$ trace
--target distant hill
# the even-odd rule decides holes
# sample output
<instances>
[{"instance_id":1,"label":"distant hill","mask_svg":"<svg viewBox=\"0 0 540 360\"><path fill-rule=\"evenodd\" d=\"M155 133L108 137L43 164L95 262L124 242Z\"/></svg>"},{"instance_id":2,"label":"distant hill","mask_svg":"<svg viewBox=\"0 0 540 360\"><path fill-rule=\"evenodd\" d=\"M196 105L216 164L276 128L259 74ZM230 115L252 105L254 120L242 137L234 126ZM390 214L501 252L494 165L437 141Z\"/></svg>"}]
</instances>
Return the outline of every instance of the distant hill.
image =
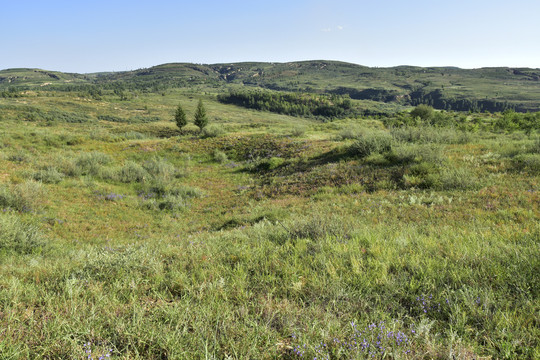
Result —
<instances>
[{"instance_id":1,"label":"distant hill","mask_svg":"<svg viewBox=\"0 0 540 360\"><path fill-rule=\"evenodd\" d=\"M324 93L347 95L354 99L413 105L424 103L440 109L467 111L501 111L510 108L520 111L540 111L540 69L520 68L496 68L462 69L454 67L425 67L403 66L387 68L375 68L342 62L318 60L284 63L245 62L241 63L205 65L201 64L179 63L164 64L145 69L124 72L89 74L72 74L34 69L12 69L0 71L0 90L24 86L32 88L42 87L57 88L76 85L88 85L157 91L171 87L187 87L200 84L206 84L217 88L231 86L246 86L285 91Z\"/></svg>"}]
</instances>

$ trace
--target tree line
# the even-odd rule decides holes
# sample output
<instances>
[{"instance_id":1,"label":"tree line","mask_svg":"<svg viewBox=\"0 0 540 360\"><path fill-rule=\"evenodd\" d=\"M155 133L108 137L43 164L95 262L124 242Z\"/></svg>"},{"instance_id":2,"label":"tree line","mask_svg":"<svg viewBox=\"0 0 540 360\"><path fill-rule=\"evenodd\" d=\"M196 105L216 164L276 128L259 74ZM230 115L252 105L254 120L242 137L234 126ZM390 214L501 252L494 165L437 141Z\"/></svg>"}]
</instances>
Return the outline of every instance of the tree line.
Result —
<instances>
[{"instance_id":1,"label":"tree line","mask_svg":"<svg viewBox=\"0 0 540 360\"><path fill-rule=\"evenodd\" d=\"M228 93L218 95L218 100L222 103L235 105L253 109L294 116L320 117L323 118L339 118L358 115L358 111L354 108L350 99L342 96L336 95L276 92L255 90L249 91L244 91L232 90Z\"/></svg>"}]
</instances>

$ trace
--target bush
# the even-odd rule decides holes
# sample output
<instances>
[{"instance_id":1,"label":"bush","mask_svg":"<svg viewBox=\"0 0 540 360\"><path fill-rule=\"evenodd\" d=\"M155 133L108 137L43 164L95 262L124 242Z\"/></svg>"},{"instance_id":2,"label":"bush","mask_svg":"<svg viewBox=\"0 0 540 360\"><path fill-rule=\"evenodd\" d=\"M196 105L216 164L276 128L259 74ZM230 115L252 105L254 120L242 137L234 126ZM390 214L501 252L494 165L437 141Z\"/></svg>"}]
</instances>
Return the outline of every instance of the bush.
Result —
<instances>
[{"instance_id":1,"label":"bush","mask_svg":"<svg viewBox=\"0 0 540 360\"><path fill-rule=\"evenodd\" d=\"M166 160L160 157L155 157L145 162L142 166L145 170L156 179L160 179L166 182L179 177L185 176L184 173L175 168L175 166Z\"/></svg>"},{"instance_id":2,"label":"bush","mask_svg":"<svg viewBox=\"0 0 540 360\"><path fill-rule=\"evenodd\" d=\"M291 136L296 137L300 137L305 135L306 131L306 127L302 126L298 125L300 126L295 126L291 131Z\"/></svg>"},{"instance_id":3,"label":"bush","mask_svg":"<svg viewBox=\"0 0 540 360\"><path fill-rule=\"evenodd\" d=\"M421 162L411 166L403 177L405 187L410 187L424 189L435 188L440 187L440 179L439 175L440 171L438 167L432 163L425 162Z\"/></svg>"},{"instance_id":4,"label":"bush","mask_svg":"<svg viewBox=\"0 0 540 360\"><path fill-rule=\"evenodd\" d=\"M121 182L125 183L138 182L143 182L150 177L149 173L140 165L132 161L127 161L118 171L116 175L116 179Z\"/></svg>"},{"instance_id":5,"label":"bush","mask_svg":"<svg viewBox=\"0 0 540 360\"><path fill-rule=\"evenodd\" d=\"M201 133L201 137L206 138L212 138L217 137L222 135L226 132L225 131L221 125L213 124L212 124L203 128Z\"/></svg>"},{"instance_id":6,"label":"bush","mask_svg":"<svg viewBox=\"0 0 540 360\"><path fill-rule=\"evenodd\" d=\"M434 113L434 109L430 106L422 104L417 106L411 111L410 115L414 118L419 117L421 120L426 121L430 120L433 116Z\"/></svg>"},{"instance_id":7,"label":"bush","mask_svg":"<svg viewBox=\"0 0 540 360\"><path fill-rule=\"evenodd\" d=\"M60 172L55 168L57 167L47 167L45 168L37 171L32 174L32 177L34 180L44 182L42 183L54 184L58 183L63 180L64 176L64 174Z\"/></svg>"},{"instance_id":8,"label":"bush","mask_svg":"<svg viewBox=\"0 0 540 360\"><path fill-rule=\"evenodd\" d=\"M391 152L387 153L385 157L390 163L397 164L401 164L425 162L429 162L434 164L441 165L446 161L446 157L444 156L442 147L432 144L426 144L422 145L404 145L393 148Z\"/></svg>"},{"instance_id":9,"label":"bush","mask_svg":"<svg viewBox=\"0 0 540 360\"><path fill-rule=\"evenodd\" d=\"M213 154L213 159L219 163L224 163L228 161L228 159L227 155L223 152L219 150L216 149Z\"/></svg>"},{"instance_id":10,"label":"bush","mask_svg":"<svg viewBox=\"0 0 540 360\"><path fill-rule=\"evenodd\" d=\"M536 154L540 154L540 138L537 138L532 145L529 146L528 151L529 153Z\"/></svg>"},{"instance_id":11,"label":"bush","mask_svg":"<svg viewBox=\"0 0 540 360\"><path fill-rule=\"evenodd\" d=\"M11 188L5 185L0 185L0 208L9 208L21 212L29 212L37 210L39 207L43 193L41 184L33 181L27 181L27 182L13 186Z\"/></svg>"},{"instance_id":12,"label":"bush","mask_svg":"<svg viewBox=\"0 0 540 360\"><path fill-rule=\"evenodd\" d=\"M346 140L350 139L354 140L358 139L362 137L365 131L360 128L352 126L348 126L350 127L342 128L340 131L337 136L337 140Z\"/></svg>"},{"instance_id":13,"label":"bush","mask_svg":"<svg viewBox=\"0 0 540 360\"><path fill-rule=\"evenodd\" d=\"M24 222L17 216L13 214L3 213L0 216L0 252L23 254L28 254L38 252L41 250L44 244L43 237L38 227L30 223Z\"/></svg>"},{"instance_id":14,"label":"bush","mask_svg":"<svg viewBox=\"0 0 540 360\"><path fill-rule=\"evenodd\" d=\"M478 188L478 181L476 176L472 172L467 169L463 168L455 168L451 167L449 168L443 168L440 174L439 180L436 188L443 190L470 190Z\"/></svg>"},{"instance_id":15,"label":"bush","mask_svg":"<svg viewBox=\"0 0 540 360\"><path fill-rule=\"evenodd\" d=\"M363 158L375 153L383 154L388 152L392 149L393 141L392 137L388 133L382 132L373 132L366 134L357 140L350 146L348 151L351 155L356 156Z\"/></svg>"},{"instance_id":16,"label":"bush","mask_svg":"<svg viewBox=\"0 0 540 360\"><path fill-rule=\"evenodd\" d=\"M525 171L529 172L533 174L540 174L540 154L536 153L532 154L522 154L517 156L512 159L512 161L514 168L521 171Z\"/></svg>"},{"instance_id":17,"label":"bush","mask_svg":"<svg viewBox=\"0 0 540 360\"><path fill-rule=\"evenodd\" d=\"M130 131L119 135L121 137L125 139L126 140L137 140L146 139L147 137L146 135L136 131Z\"/></svg>"},{"instance_id":18,"label":"bush","mask_svg":"<svg viewBox=\"0 0 540 360\"><path fill-rule=\"evenodd\" d=\"M166 186L165 184L157 184L155 183L147 187L146 191L142 192L140 196L143 200L143 206L153 210L164 210L175 211L182 210L188 207L192 198L198 198L203 195L202 191L196 188L188 187L185 186L179 187Z\"/></svg>"},{"instance_id":19,"label":"bush","mask_svg":"<svg viewBox=\"0 0 540 360\"><path fill-rule=\"evenodd\" d=\"M16 162L20 163L28 161L29 156L28 155L25 151L20 150L15 153L10 155L9 155L7 159L12 162Z\"/></svg>"},{"instance_id":20,"label":"bush","mask_svg":"<svg viewBox=\"0 0 540 360\"><path fill-rule=\"evenodd\" d=\"M74 172L79 175L98 175L102 167L112 162L112 158L108 155L100 152L91 152L87 153L83 153L78 156L77 157L74 162L75 167Z\"/></svg>"}]
</instances>

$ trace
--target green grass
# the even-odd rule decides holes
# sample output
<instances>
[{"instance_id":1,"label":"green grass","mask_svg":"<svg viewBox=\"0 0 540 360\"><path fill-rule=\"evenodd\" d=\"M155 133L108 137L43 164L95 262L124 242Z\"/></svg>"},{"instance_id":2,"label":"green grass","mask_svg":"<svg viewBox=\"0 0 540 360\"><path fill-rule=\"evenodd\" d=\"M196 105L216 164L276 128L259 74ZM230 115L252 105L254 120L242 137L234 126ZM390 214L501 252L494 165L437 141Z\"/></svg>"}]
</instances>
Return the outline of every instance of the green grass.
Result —
<instances>
[{"instance_id":1,"label":"green grass","mask_svg":"<svg viewBox=\"0 0 540 360\"><path fill-rule=\"evenodd\" d=\"M539 278L540 208L537 129L530 136L518 131L513 134L428 127L384 128L385 119L344 119L329 123L243 109L216 102L212 87L145 93L122 102L111 93L89 101L76 92L41 91L19 103L15 97L0 100L0 359L46 359L85 358L89 346L95 359L111 351L112 359L297 359L304 358L363 359L376 350L378 359L534 359L540 357ZM191 120L199 97L203 97L210 123L223 132L202 136L191 124L181 131L174 126L173 113L180 102ZM65 121L65 117L24 119L29 107L39 109L39 114L73 114L90 118L86 123ZM359 339L370 343L366 351L343 344ZM384 352L374 346L382 332ZM131 121L138 115L160 121Z\"/></svg>"}]
</instances>

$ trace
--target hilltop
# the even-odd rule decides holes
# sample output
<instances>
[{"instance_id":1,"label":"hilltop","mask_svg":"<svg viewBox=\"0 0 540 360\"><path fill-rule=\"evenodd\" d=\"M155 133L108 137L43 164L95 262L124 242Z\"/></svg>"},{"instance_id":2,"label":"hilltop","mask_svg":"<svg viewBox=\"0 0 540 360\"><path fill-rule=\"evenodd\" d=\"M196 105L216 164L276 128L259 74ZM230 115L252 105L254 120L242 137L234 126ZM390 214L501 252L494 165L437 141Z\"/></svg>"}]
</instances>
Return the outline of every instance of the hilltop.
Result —
<instances>
[{"instance_id":1,"label":"hilltop","mask_svg":"<svg viewBox=\"0 0 540 360\"><path fill-rule=\"evenodd\" d=\"M347 95L354 99L406 105L427 104L439 109L465 111L501 111L510 108L523 112L540 110L540 69L522 68L494 68L462 69L454 67L427 67L401 66L386 68L376 68L341 62L319 60L282 63L248 62L224 64L206 64L172 63L131 71L88 74L74 74L34 69L10 69L0 71L0 90L23 88L65 89L72 90L82 86L129 89L158 92L168 88L187 88L201 84L220 89L243 86L283 91Z\"/></svg>"}]
</instances>

